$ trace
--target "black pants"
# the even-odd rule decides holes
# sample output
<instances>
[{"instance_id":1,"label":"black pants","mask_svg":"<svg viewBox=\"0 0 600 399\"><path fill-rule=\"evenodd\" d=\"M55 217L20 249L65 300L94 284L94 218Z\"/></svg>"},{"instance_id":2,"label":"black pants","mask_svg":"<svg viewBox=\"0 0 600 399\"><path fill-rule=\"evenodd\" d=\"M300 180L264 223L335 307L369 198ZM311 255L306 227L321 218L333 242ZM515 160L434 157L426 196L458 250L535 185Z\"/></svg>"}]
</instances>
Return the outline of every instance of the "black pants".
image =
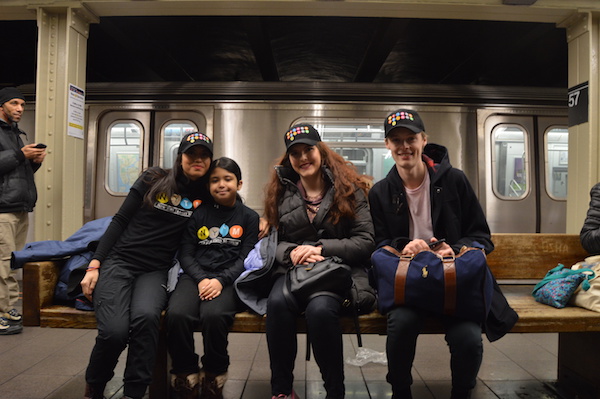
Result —
<instances>
[{"instance_id":1,"label":"black pants","mask_svg":"<svg viewBox=\"0 0 600 399\"><path fill-rule=\"evenodd\" d=\"M175 290L169 299L167 314L168 349L172 360L172 368L171 373L176 374L182 373L187 374L194 373L199 371L198 363L199 357L195 352L193 333L196 326L201 323L204 348L204 354L201 360L205 371L216 374L222 374L227 371L230 363L227 347L229 330L234 320L235 314L243 310L244 308L232 285L225 286L219 296L209 301L200 301L198 286L187 274L181 274Z\"/></svg>"},{"instance_id":2,"label":"black pants","mask_svg":"<svg viewBox=\"0 0 600 399\"><path fill-rule=\"evenodd\" d=\"M315 359L320 369L328 399L342 399L345 394L342 334L339 318L341 310L341 302L329 296L319 296L312 299L307 306L305 312L308 334L312 347ZM288 307L282 292L282 285L286 276L282 276L276 280L268 299L266 327L272 377L271 376L272 395L285 394L290 394L293 386L293 371L297 351L296 318L300 315L291 311Z\"/></svg>"},{"instance_id":3,"label":"black pants","mask_svg":"<svg viewBox=\"0 0 600 399\"><path fill-rule=\"evenodd\" d=\"M93 385L105 384L112 379L118 359L125 347L129 345L127 360L124 376L124 395L134 398L141 398L152 380L152 374L154 366L158 341L160 316L166 305L167 297L166 288L167 270L149 272L135 271L135 266L116 259L109 258L103 262L98 283L93 293L93 298L98 328L98 334L86 372L86 382Z\"/></svg>"},{"instance_id":4,"label":"black pants","mask_svg":"<svg viewBox=\"0 0 600 399\"><path fill-rule=\"evenodd\" d=\"M387 333L386 350L388 362L388 368L387 381L391 384L394 397L402 397L401 393L409 389L413 381L411 371L415 354L417 339L426 319L427 314L407 307L397 307L388 312L387 319ZM452 388L458 392L467 392L475 387L477 375L482 361L483 352L482 329L480 323L449 317L444 317L445 339L450 349L451 357Z\"/></svg>"}]
</instances>

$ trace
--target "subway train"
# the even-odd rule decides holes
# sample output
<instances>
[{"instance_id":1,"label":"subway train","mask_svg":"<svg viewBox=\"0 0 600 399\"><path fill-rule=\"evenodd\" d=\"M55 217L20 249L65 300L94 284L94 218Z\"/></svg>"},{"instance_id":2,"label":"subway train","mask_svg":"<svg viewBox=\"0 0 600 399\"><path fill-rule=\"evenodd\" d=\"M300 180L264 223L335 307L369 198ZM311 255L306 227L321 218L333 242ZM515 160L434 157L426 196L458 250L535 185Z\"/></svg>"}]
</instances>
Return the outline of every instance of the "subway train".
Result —
<instances>
[{"instance_id":1,"label":"subway train","mask_svg":"<svg viewBox=\"0 0 600 399\"><path fill-rule=\"evenodd\" d=\"M493 233L512 232L565 233L568 151L567 89L510 87L298 82L276 83L223 82L191 83L166 82L147 84L124 83L108 84L89 84L86 88L86 153L84 221L114 214L142 170L153 165L172 167L178 144L184 134L197 130L208 134L214 141L215 157L229 156L241 165L244 185L241 193L247 205L262 213L263 188L276 161L285 151L283 134L291 125L302 122L314 124L330 147L356 166L359 172L378 180L385 176L394 163L384 143L383 120L389 112L402 107L417 110L424 120L428 140L448 147L451 164L465 172L479 198ZM29 110L21 125L24 131L33 131L34 113Z\"/></svg>"}]
</instances>

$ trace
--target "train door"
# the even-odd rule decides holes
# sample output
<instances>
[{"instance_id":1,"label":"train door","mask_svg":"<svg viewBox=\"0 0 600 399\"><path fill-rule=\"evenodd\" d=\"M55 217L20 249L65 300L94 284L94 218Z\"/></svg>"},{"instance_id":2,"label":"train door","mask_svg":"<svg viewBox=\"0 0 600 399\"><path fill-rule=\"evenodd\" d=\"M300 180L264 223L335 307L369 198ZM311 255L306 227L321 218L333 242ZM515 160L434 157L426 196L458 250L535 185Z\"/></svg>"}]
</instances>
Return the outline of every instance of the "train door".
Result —
<instances>
[{"instance_id":1,"label":"train door","mask_svg":"<svg viewBox=\"0 0 600 399\"><path fill-rule=\"evenodd\" d=\"M567 167L568 163L568 138L567 121L565 117L537 116L491 115L485 120L486 152L490 167L486 168L486 196L485 205L488 222L493 233L515 232L530 233L561 233L566 230Z\"/></svg>"},{"instance_id":2,"label":"train door","mask_svg":"<svg viewBox=\"0 0 600 399\"><path fill-rule=\"evenodd\" d=\"M201 112L185 111L110 111L99 115L95 154L96 162L91 209L86 214L86 219L95 219L115 214L132 185L143 170L151 166L171 167L177 155L178 144L182 136L189 132L198 130L206 132L207 119Z\"/></svg>"}]
</instances>

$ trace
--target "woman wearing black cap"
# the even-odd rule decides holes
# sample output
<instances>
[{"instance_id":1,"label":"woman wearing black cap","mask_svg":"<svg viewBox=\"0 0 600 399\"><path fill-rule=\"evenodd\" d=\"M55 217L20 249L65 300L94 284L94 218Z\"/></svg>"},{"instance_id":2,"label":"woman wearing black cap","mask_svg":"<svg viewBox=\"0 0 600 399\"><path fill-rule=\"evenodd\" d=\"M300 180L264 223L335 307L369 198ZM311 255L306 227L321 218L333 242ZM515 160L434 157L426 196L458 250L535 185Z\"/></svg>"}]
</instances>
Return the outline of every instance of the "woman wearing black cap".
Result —
<instances>
[{"instance_id":1,"label":"woman wearing black cap","mask_svg":"<svg viewBox=\"0 0 600 399\"><path fill-rule=\"evenodd\" d=\"M120 354L129 345L127 360L124 376L124 398L138 399L143 397L148 386L151 382L158 340L160 315L167 302L167 275L184 229L195 208L203 201L212 200L207 190L205 176L210 166L213 148L212 141L203 133L195 132L183 136L178 151L178 156L172 169L151 168L142 173L131 189L128 195L100 241L81 285L84 293L89 299L93 299L98 328L98 334L86 373L86 389L85 398L102 399L106 383L111 380Z\"/></svg>"},{"instance_id":2,"label":"woman wearing black cap","mask_svg":"<svg viewBox=\"0 0 600 399\"><path fill-rule=\"evenodd\" d=\"M328 399L342 399L345 393L343 363L342 336L339 320L342 305L339 300L331 296L323 295L312 298L303 310L291 310L282 292L286 269L299 265L320 261L325 257L336 256L352 267L362 267L368 259L374 247L374 237L373 226L366 198L367 187L353 166L323 143L316 129L312 125L304 124L292 127L285 135L284 139L287 151L278 163L266 188L265 217L271 226L275 226L279 233L274 276L275 282L268 299L267 308L267 337L272 374L271 385L273 398L298 398L293 389L293 369L297 352L296 319L300 312L305 311L308 334L316 360L321 372Z\"/></svg>"}]
</instances>

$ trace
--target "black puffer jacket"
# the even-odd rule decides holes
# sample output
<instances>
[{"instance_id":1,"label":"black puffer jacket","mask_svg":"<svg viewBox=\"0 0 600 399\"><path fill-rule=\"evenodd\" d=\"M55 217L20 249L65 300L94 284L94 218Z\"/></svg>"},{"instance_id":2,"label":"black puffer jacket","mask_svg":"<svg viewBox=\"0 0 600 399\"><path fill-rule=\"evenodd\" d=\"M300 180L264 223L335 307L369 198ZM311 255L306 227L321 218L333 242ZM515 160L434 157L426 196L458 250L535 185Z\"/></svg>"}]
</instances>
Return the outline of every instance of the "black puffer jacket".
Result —
<instances>
[{"instance_id":1,"label":"black puffer jacket","mask_svg":"<svg viewBox=\"0 0 600 399\"><path fill-rule=\"evenodd\" d=\"M367 264L374 247L374 229L366 197L361 189L356 188L355 192L356 204L355 209L356 219L342 219L337 224L333 224L328 219L334 196L333 177L329 169L322 167L325 178L329 180L330 186L312 223L309 221L304 200L296 184L300 177L291 168L281 166L277 168L278 177L286 188L279 204L279 222L278 233L279 241L276 254L277 272L282 272L291 265L290 252L300 244L322 245L322 255L326 257L333 256L338 256L350 267Z\"/></svg>"},{"instance_id":2,"label":"black puffer jacket","mask_svg":"<svg viewBox=\"0 0 600 399\"><path fill-rule=\"evenodd\" d=\"M42 165L26 159L21 149L24 145L20 135L25 133L19 130L17 125L12 126L4 121L0 119L0 213L31 212L33 209L37 200L37 194L33 174Z\"/></svg>"},{"instance_id":3,"label":"black puffer jacket","mask_svg":"<svg viewBox=\"0 0 600 399\"><path fill-rule=\"evenodd\" d=\"M586 218L580 233L580 240L583 247L588 253L595 255L600 253L600 183L595 184L590 191L590 200L589 207Z\"/></svg>"}]
</instances>

